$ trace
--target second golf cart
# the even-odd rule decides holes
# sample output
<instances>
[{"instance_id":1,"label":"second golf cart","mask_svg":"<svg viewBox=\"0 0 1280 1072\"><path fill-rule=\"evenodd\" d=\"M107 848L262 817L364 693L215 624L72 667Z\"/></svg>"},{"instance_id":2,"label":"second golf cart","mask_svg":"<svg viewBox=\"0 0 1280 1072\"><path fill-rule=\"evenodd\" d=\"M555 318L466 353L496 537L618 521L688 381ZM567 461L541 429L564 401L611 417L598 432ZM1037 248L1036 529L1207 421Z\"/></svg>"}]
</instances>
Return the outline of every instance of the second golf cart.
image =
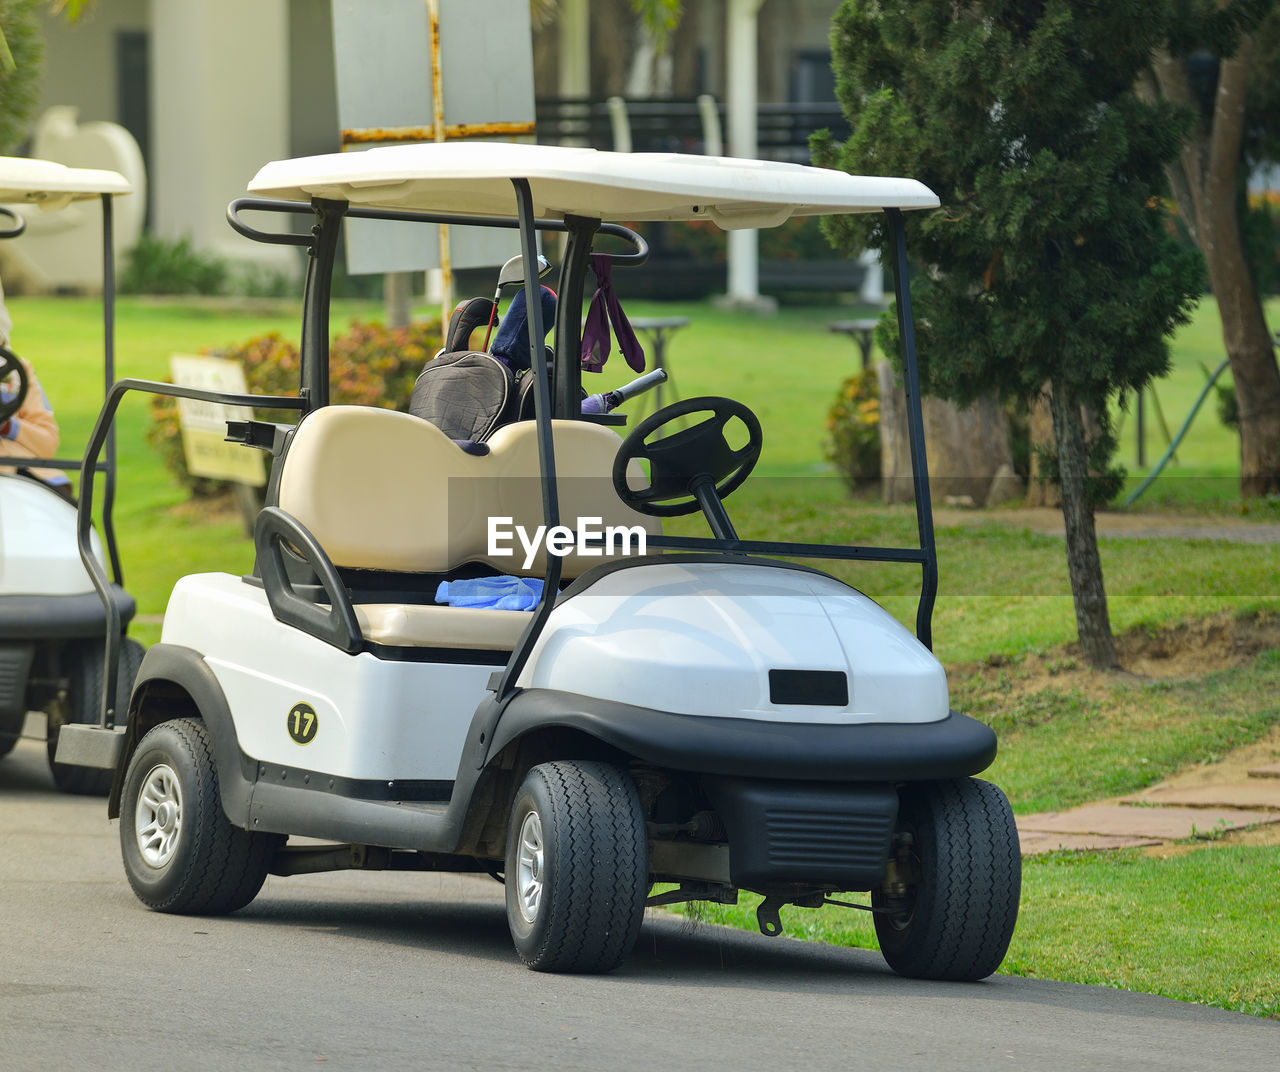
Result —
<instances>
[{"instance_id":1,"label":"second golf cart","mask_svg":"<svg viewBox=\"0 0 1280 1072\"><path fill-rule=\"evenodd\" d=\"M51 480L58 474L80 472L80 458L38 457L25 449L14 452L0 451L0 758L10 751L20 737L28 711L42 711L46 714L48 759L55 784L65 792L106 795L111 785L111 773L66 762L56 757L63 725L99 723L106 677L106 631L113 631L116 690L109 705L123 719L131 684L142 657L142 646L125 635L136 606L122 586L119 560L109 510L103 530L105 545L88 527L84 535L107 602L102 603L77 549L77 511ZM0 203L57 212L73 202L101 201L103 216L103 246L84 250L86 256L102 255L104 264L104 392L113 384L113 261L111 215L112 199L132 192L129 183L115 171L69 167L50 161L0 156ZM0 345L0 382L13 387L0 396L0 426L19 416L31 384L24 362L14 352ZM0 238L19 240L26 225L19 209L0 206ZM108 502L114 492L115 464L113 444L108 440L101 472ZM58 362L38 360L56 383ZM111 562L113 581L106 580L105 562Z\"/></svg>"},{"instance_id":2,"label":"second golf cart","mask_svg":"<svg viewBox=\"0 0 1280 1072\"><path fill-rule=\"evenodd\" d=\"M158 911L216 914L247 906L268 877L344 868L481 871L505 881L507 918L519 957L538 970L609 971L634 946L646 906L762 894L757 916L764 934L781 933L779 910L866 892L885 959L902 975L976 980L998 969L1015 926L1020 888L1019 843L1008 803L996 786L974 778L996 755L991 729L950 709L944 671L929 649L936 574L901 214L939 204L920 183L757 161L478 143L406 146L276 162L265 166L229 214L242 234L308 248L299 396L218 396L223 403L300 409L297 427L245 421L231 435L272 455L267 505L257 520L255 572L192 575L178 582L133 693L109 809L119 817L124 867L138 898ZM617 268L645 257L645 240L621 221L711 220L723 227L772 227L796 215L880 211L898 254L894 265L916 479L920 547L869 547L740 539L725 501L749 476L765 441L755 413L727 397L682 399L620 436L615 417L583 414L582 313L591 258L605 249ZM536 419L506 423L463 443L411 413L328 404L328 294L339 228L351 217L514 229L520 241ZM900 562L923 577L915 636L860 591L804 562L842 559ZM537 233L563 235L551 364L544 361ZM494 593L512 579L541 581L540 593L526 610L444 604L441 584ZM307 214L314 224L307 235L255 229L242 217L266 211ZM708 535L662 535L661 518L698 512ZM182 390L131 380L117 385L97 434L126 390Z\"/></svg>"}]
</instances>

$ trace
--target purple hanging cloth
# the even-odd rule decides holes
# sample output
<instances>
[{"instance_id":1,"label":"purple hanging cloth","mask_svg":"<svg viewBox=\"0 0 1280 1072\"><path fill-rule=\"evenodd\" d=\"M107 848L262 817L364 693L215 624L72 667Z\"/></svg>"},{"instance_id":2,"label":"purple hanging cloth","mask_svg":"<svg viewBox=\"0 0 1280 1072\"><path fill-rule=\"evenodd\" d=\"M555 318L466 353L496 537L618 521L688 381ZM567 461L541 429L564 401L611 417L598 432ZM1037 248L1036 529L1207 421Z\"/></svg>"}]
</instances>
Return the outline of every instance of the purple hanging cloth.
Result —
<instances>
[{"instance_id":1,"label":"purple hanging cloth","mask_svg":"<svg viewBox=\"0 0 1280 1072\"><path fill-rule=\"evenodd\" d=\"M630 324L613 288L611 277L612 258L605 254L592 254L589 262L597 280L597 288L590 303L582 336L581 353L582 369L595 373L601 371L611 351L610 322L617 335L619 349L629 366L636 372L641 372L646 368L644 350Z\"/></svg>"}]
</instances>

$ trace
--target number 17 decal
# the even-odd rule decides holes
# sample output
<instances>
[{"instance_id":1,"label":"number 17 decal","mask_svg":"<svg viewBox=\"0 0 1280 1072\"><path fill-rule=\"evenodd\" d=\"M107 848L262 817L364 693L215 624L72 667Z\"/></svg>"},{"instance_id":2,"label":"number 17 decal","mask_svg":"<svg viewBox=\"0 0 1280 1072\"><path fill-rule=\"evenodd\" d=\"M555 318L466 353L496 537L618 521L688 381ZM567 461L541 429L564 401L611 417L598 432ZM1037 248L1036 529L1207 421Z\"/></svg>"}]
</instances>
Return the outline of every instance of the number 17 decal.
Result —
<instances>
[{"instance_id":1,"label":"number 17 decal","mask_svg":"<svg viewBox=\"0 0 1280 1072\"><path fill-rule=\"evenodd\" d=\"M297 703L289 712L287 718L287 728L289 735L297 744L304 745L310 743L316 735L318 727L318 717L314 708L306 703Z\"/></svg>"}]
</instances>

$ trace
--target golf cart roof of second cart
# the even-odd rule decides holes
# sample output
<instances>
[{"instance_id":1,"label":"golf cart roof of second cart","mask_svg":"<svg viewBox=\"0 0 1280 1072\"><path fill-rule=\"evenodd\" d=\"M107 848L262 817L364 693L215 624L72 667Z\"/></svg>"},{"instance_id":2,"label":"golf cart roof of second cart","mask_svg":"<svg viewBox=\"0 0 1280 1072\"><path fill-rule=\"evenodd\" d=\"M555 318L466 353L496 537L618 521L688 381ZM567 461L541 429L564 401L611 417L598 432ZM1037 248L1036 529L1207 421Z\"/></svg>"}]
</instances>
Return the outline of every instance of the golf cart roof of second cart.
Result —
<instances>
[{"instance_id":1,"label":"golf cart roof of second cart","mask_svg":"<svg viewBox=\"0 0 1280 1072\"><path fill-rule=\"evenodd\" d=\"M98 197L104 194L119 195L133 192L131 184L120 174L110 170L75 168L47 160L16 157L0 157L0 203L36 203L49 208L59 208L71 201Z\"/></svg>"},{"instance_id":2,"label":"golf cart roof of second cart","mask_svg":"<svg viewBox=\"0 0 1280 1072\"><path fill-rule=\"evenodd\" d=\"M726 229L773 227L794 216L875 212L886 208L925 209L939 206L938 196L918 181L906 178L859 176L805 165L756 160L663 153L617 153L584 148L488 142L401 145L278 161L265 165L247 187L252 194L302 202L320 198L395 210L512 216L515 210L511 179L524 178L530 185L536 218L557 221L570 214L614 222L709 219Z\"/></svg>"}]
</instances>

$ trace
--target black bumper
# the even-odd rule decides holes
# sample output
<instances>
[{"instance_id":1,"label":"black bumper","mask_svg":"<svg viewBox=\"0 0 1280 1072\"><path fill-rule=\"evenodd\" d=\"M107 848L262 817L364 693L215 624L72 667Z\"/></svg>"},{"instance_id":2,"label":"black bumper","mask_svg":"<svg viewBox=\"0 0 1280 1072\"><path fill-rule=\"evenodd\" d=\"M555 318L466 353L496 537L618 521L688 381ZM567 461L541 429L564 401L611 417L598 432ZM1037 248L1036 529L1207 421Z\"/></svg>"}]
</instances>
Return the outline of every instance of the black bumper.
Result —
<instances>
[{"instance_id":1,"label":"black bumper","mask_svg":"<svg viewBox=\"0 0 1280 1072\"><path fill-rule=\"evenodd\" d=\"M782 722L671 713L552 690L535 689L518 691L504 707L490 737L489 756L529 732L556 726L579 730L645 762L663 768L710 775L778 780L889 783L973 776L988 767L996 755L996 734L986 725L954 711L940 721L927 723L838 725Z\"/></svg>"}]
</instances>

